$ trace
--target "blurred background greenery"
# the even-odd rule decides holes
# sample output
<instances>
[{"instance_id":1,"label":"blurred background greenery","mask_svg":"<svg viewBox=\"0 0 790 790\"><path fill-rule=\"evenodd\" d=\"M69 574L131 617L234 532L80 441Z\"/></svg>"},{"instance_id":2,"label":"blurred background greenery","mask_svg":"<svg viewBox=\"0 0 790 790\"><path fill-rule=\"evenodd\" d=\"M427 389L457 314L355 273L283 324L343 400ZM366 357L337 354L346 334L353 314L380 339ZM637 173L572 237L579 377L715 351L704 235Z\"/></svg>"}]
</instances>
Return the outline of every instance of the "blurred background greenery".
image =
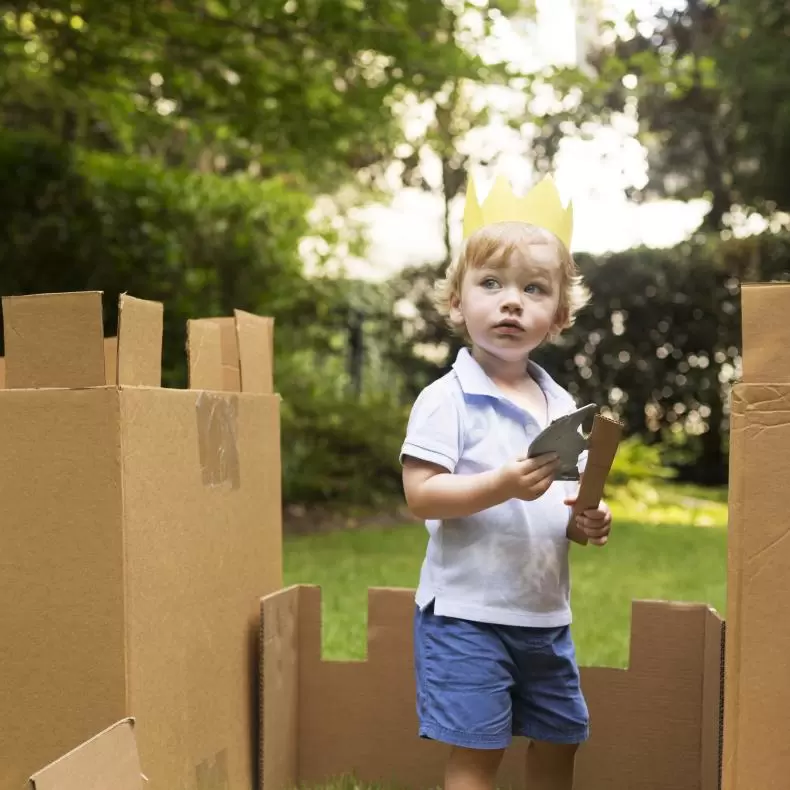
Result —
<instances>
[{"instance_id":1,"label":"blurred background greenery","mask_svg":"<svg viewBox=\"0 0 790 790\"><path fill-rule=\"evenodd\" d=\"M740 369L739 287L745 281L788 278L790 241L785 229L790 196L789 8L778 0L694 0L664 4L619 2L616 22L606 2L569 3L577 22L567 35L575 57L556 62L513 58L512 53L541 40L540 16L551 6L513 0L247 0L108 2L96 0L23 0L0 3L0 294L103 289L107 335L114 333L118 292L165 301L165 383L183 387L185 320L240 308L276 317L276 387L283 396L284 500L289 513L396 511L402 498L397 455L412 398L451 364L458 346L429 305L429 287L454 250L459 204L470 168L489 175L503 160L496 143L474 143L476 130L494 128L516 140L532 177L554 168L567 140L583 140L627 122L645 160L644 178L622 188L634 206L670 201L703 206L698 224L671 244L577 254L595 299L563 341L538 353L539 360L582 401L593 400L624 420L629 438L617 460L610 495L622 512L639 522L721 524L726 517L728 392ZM373 276L355 274L353 260L377 267L360 207L389 206L404 189L429 194L439 207L436 232L443 250ZM611 179L621 181L615 158Z\"/></svg>"}]
</instances>

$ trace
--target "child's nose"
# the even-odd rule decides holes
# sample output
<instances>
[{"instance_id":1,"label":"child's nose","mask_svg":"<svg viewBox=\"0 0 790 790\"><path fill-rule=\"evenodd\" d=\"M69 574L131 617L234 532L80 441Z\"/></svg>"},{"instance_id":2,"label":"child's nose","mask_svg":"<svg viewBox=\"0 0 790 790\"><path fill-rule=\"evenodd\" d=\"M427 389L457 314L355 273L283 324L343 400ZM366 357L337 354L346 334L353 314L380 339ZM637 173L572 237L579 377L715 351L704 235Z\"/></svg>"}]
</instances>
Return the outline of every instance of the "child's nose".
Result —
<instances>
[{"instance_id":1,"label":"child's nose","mask_svg":"<svg viewBox=\"0 0 790 790\"><path fill-rule=\"evenodd\" d=\"M521 292L519 288L515 287L510 287L503 290L502 306L511 309L521 309Z\"/></svg>"}]
</instances>

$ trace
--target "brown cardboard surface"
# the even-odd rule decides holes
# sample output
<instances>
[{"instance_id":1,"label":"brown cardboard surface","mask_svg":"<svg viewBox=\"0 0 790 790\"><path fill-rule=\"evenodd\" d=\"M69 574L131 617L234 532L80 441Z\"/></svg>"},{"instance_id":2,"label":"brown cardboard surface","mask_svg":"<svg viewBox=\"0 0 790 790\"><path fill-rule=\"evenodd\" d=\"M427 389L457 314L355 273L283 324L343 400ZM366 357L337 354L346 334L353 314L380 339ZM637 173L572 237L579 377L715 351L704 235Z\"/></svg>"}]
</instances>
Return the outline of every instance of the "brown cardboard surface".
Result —
<instances>
[{"instance_id":1,"label":"brown cardboard surface","mask_svg":"<svg viewBox=\"0 0 790 790\"><path fill-rule=\"evenodd\" d=\"M744 283L741 287L742 327L742 374L744 383L790 383L790 343L788 339L788 311L790 307L790 283Z\"/></svg>"},{"instance_id":2,"label":"brown cardboard surface","mask_svg":"<svg viewBox=\"0 0 790 790\"><path fill-rule=\"evenodd\" d=\"M143 783L136 743L133 718L126 718L105 730L33 775L30 780L31 790L142 790Z\"/></svg>"},{"instance_id":3,"label":"brown cardboard surface","mask_svg":"<svg viewBox=\"0 0 790 790\"><path fill-rule=\"evenodd\" d=\"M240 382L242 392L272 393L274 388L273 373L273 361L274 357L273 338L274 322L272 318L257 316L237 309L235 313L241 374Z\"/></svg>"},{"instance_id":4,"label":"brown cardboard surface","mask_svg":"<svg viewBox=\"0 0 790 790\"><path fill-rule=\"evenodd\" d=\"M603 496L605 485L622 436L622 425L618 422L599 415L595 415L589 441L587 461L582 476L576 501L571 510L574 517L586 509L597 507ZM569 537L581 545L585 545L589 542L587 536L572 522L568 530Z\"/></svg>"},{"instance_id":5,"label":"brown cardboard surface","mask_svg":"<svg viewBox=\"0 0 790 790\"><path fill-rule=\"evenodd\" d=\"M725 689L724 790L778 789L787 787L790 765L787 725L790 702L790 685L785 681L790 661L790 620L787 614L787 599L790 588L790 530L786 490L790 472L790 384L738 384L732 393L730 460L730 514L728 554L728 587ZM790 299L790 290L783 287L779 289Z\"/></svg>"},{"instance_id":6,"label":"brown cardboard surface","mask_svg":"<svg viewBox=\"0 0 790 790\"><path fill-rule=\"evenodd\" d=\"M4 357L0 357L0 389L5 389L5 361Z\"/></svg>"},{"instance_id":7,"label":"brown cardboard surface","mask_svg":"<svg viewBox=\"0 0 790 790\"><path fill-rule=\"evenodd\" d=\"M150 790L250 790L257 778L259 597L282 587L279 404L278 396L104 385L104 343L100 334L95 345L101 364L102 386L87 389L0 390L0 422L4 451L0 456L0 495L4 504L3 541L0 553L0 674L0 790L18 790L33 773L125 716L136 717L139 748ZM205 453L223 456L231 439L237 461L232 479L205 481ZM145 321L122 321L119 344L147 350ZM212 413L230 415L231 436L207 429L203 404L210 402ZM148 310L135 300L133 309Z\"/></svg>"},{"instance_id":8,"label":"brown cardboard surface","mask_svg":"<svg viewBox=\"0 0 790 790\"><path fill-rule=\"evenodd\" d=\"M163 327L163 304L139 299L124 294L120 296L118 320L119 326L117 365L117 381L118 385L156 387L161 387L161 366Z\"/></svg>"},{"instance_id":9,"label":"brown cardboard surface","mask_svg":"<svg viewBox=\"0 0 790 790\"><path fill-rule=\"evenodd\" d=\"M126 532L130 709L138 719L140 758L157 789L191 786L178 765L187 764L193 772L209 770L211 763L225 767L229 789L252 787L257 771L257 709L249 689L257 689L258 590L274 591L282 586L278 399L274 396L226 395L237 403L240 482L239 487L205 485L200 472L198 403L206 392L129 390L122 391L125 525ZM180 492L163 498L162 491Z\"/></svg>"},{"instance_id":10,"label":"brown cardboard surface","mask_svg":"<svg viewBox=\"0 0 790 790\"><path fill-rule=\"evenodd\" d=\"M352 772L359 780L418 790L441 785L447 747L417 738L412 648L413 591L370 589L368 621L368 659L362 662L324 662L320 655L320 589L300 586L278 591L261 601L262 670L261 675L261 773L263 790L284 790L299 783L314 784ZM705 605L635 602L634 606L629 669L583 668L583 686L590 708L593 736L581 749L575 790L717 790L717 750L719 698L708 694L720 679L721 619ZM524 787L525 744L517 740L506 755L499 777L499 787Z\"/></svg>"},{"instance_id":11,"label":"brown cardboard surface","mask_svg":"<svg viewBox=\"0 0 790 790\"><path fill-rule=\"evenodd\" d=\"M220 347L222 366L222 390L232 392L241 392L241 379L239 355L237 320L233 317L212 317L208 318L193 319L192 324L198 324L205 323L219 327L220 333Z\"/></svg>"},{"instance_id":12,"label":"brown cardboard surface","mask_svg":"<svg viewBox=\"0 0 790 790\"><path fill-rule=\"evenodd\" d=\"M2 298L6 368L6 388L13 389L95 387L105 385L101 292L77 293L6 297Z\"/></svg>"},{"instance_id":13,"label":"brown cardboard surface","mask_svg":"<svg viewBox=\"0 0 790 790\"><path fill-rule=\"evenodd\" d=\"M786 482L790 473L790 347L787 317L790 312L790 283L763 283L742 285L743 381L735 386L731 396L727 616L724 685L723 789L738 790L786 788L790 774L790 752L786 736L790 686L785 681L790 653L790 626L785 603L790 586L790 526L787 515Z\"/></svg>"},{"instance_id":14,"label":"brown cardboard surface","mask_svg":"<svg viewBox=\"0 0 790 790\"><path fill-rule=\"evenodd\" d=\"M223 382L221 332L218 324L202 319L192 319L187 321L188 388L215 391L220 391L224 389Z\"/></svg>"},{"instance_id":15,"label":"brown cardboard surface","mask_svg":"<svg viewBox=\"0 0 790 790\"><path fill-rule=\"evenodd\" d=\"M19 790L32 773L125 716L125 650L120 418L118 394L110 389L87 390L0 391L0 426L3 448L0 458L0 499L3 503L2 546L0 553L0 678L0 789Z\"/></svg>"}]
</instances>

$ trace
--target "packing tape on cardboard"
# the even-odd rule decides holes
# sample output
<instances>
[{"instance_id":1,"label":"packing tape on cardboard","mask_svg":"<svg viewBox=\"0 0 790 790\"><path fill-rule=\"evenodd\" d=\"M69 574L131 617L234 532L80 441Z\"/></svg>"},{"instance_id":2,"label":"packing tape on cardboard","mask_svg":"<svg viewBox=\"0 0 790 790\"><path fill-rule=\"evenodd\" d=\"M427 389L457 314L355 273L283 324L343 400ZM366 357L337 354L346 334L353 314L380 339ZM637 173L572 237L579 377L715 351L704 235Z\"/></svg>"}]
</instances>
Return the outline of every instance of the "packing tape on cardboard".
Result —
<instances>
[{"instance_id":1,"label":"packing tape on cardboard","mask_svg":"<svg viewBox=\"0 0 790 790\"><path fill-rule=\"evenodd\" d=\"M196 411L199 445L199 453L203 484L210 487L228 486L236 490L240 485L240 476L238 442L238 397L234 395L226 395L202 391L197 395Z\"/></svg>"},{"instance_id":2,"label":"packing tape on cardboard","mask_svg":"<svg viewBox=\"0 0 790 790\"><path fill-rule=\"evenodd\" d=\"M228 761L227 750L222 750L215 755L214 760L205 760L196 766L196 790L229 790L228 765Z\"/></svg>"}]
</instances>

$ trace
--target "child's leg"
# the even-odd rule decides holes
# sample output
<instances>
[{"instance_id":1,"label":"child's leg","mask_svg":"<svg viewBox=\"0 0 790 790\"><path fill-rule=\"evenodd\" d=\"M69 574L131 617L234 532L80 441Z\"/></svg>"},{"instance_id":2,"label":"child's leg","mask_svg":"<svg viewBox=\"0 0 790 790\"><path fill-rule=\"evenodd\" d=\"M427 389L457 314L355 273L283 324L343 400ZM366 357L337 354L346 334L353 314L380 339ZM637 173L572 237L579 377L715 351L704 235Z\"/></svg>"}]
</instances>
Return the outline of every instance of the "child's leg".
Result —
<instances>
[{"instance_id":1,"label":"child's leg","mask_svg":"<svg viewBox=\"0 0 790 790\"><path fill-rule=\"evenodd\" d=\"M504 753L504 749L488 750L453 747L445 771L445 777L444 790L495 790L497 773Z\"/></svg>"},{"instance_id":2,"label":"child's leg","mask_svg":"<svg viewBox=\"0 0 790 790\"><path fill-rule=\"evenodd\" d=\"M529 744L526 771L526 785L529 790L572 790L573 784L575 756L578 748L578 744L560 744L537 741L533 741Z\"/></svg>"},{"instance_id":3,"label":"child's leg","mask_svg":"<svg viewBox=\"0 0 790 790\"><path fill-rule=\"evenodd\" d=\"M588 738L589 716L587 706L580 685L580 674L576 661L575 650L569 627L510 630L502 633L516 656L519 669L518 683L514 696L514 733L531 739L527 754L526 776L528 790L572 790L575 758L579 745Z\"/></svg>"},{"instance_id":4,"label":"child's leg","mask_svg":"<svg viewBox=\"0 0 790 790\"><path fill-rule=\"evenodd\" d=\"M422 611L416 610L414 625L414 648L419 736L453 746L445 773L445 790L495 790L497 773L504 751L512 740L512 690L514 686L515 666L495 626L448 617L436 616L431 604Z\"/></svg>"}]
</instances>

